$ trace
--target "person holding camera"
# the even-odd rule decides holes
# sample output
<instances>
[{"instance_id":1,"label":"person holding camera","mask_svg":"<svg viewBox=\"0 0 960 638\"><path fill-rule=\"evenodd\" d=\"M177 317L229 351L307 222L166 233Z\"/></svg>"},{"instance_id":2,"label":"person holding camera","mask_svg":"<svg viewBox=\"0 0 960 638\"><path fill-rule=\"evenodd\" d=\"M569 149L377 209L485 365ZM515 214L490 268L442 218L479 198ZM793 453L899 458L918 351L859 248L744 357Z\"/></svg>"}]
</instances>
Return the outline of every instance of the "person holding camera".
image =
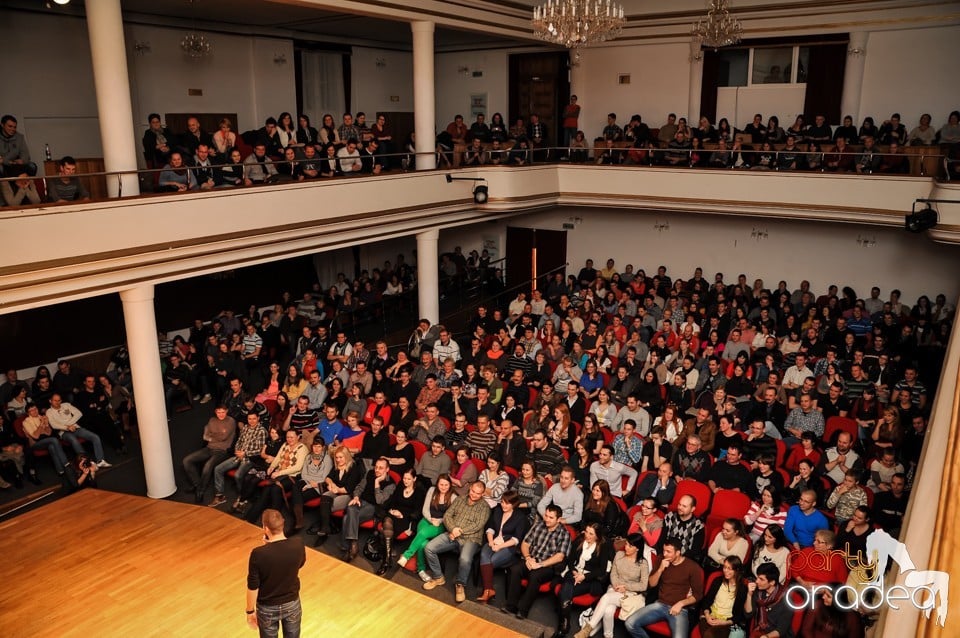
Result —
<instances>
[{"instance_id":1,"label":"person holding camera","mask_svg":"<svg viewBox=\"0 0 960 638\"><path fill-rule=\"evenodd\" d=\"M98 467L92 460L85 455L79 455L76 459L67 466L66 477L73 491L78 491L85 488L96 488L96 474Z\"/></svg>"}]
</instances>

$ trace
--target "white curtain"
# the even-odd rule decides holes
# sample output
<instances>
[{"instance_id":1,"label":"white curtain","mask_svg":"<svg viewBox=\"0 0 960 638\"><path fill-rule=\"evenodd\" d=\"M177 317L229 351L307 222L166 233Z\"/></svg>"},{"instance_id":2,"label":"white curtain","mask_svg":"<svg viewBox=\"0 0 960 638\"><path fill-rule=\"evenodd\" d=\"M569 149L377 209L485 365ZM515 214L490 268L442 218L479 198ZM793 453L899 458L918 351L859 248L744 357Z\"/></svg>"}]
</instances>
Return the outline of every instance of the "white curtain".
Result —
<instances>
[{"instance_id":1,"label":"white curtain","mask_svg":"<svg viewBox=\"0 0 960 638\"><path fill-rule=\"evenodd\" d=\"M334 52L310 51L303 51L301 56L302 66L303 110L310 117L312 125L318 128L322 122L322 116L326 113L332 113L335 123L339 124L341 114L346 110L344 88L342 54Z\"/></svg>"}]
</instances>

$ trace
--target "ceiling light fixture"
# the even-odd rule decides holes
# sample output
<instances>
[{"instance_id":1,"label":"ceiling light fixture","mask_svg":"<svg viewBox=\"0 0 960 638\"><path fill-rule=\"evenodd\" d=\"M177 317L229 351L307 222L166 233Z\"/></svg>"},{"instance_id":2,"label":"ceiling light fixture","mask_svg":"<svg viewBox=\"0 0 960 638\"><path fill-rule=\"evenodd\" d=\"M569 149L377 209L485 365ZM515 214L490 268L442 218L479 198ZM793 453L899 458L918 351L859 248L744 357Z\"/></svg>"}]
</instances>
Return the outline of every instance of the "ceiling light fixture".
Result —
<instances>
[{"instance_id":1,"label":"ceiling light fixture","mask_svg":"<svg viewBox=\"0 0 960 638\"><path fill-rule=\"evenodd\" d=\"M595 43L614 39L620 34L625 23L623 6L608 0L548 0L543 4L534 8L532 22L534 36L539 39L573 49Z\"/></svg>"},{"instance_id":2,"label":"ceiling light fixture","mask_svg":"<svg viewBox=\"0 0 960 638\"><path fill-rule=\"evenodd\" d=\"M185 35L181 41L180 46L185 55L197 59L210 55L212 51L212 45L208 39L203 34L195 32L190 32Z\"/></svg>"},{"instance_id":3,"label":"ceiling light fixture","mask_svg":"<svg viewBox=\"0 0 960 638\"><path fill-rule=\"evenodd\" d=\"M741 23L735 17L730 15L727 0L709 0L707 14L694 25L692 31L693 38L703 46L716 50L721 47L737 44L741 41L743 31Z\"/></svg>"}]
</instances>

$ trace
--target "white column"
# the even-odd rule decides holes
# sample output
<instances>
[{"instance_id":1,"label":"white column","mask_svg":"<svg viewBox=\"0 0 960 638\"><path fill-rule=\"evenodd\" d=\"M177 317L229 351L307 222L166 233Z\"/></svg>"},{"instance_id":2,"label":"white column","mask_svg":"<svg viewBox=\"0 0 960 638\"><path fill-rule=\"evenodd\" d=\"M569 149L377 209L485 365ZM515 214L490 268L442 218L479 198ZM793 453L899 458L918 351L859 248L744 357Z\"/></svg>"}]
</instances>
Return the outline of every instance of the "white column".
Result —
<instances>
[{"instance_id":1,"label":"white column","mask_svg":"<svg viewBox=\"0 0 960 638\"><path fill-rule=\"evenodd\" d=\"M845 68L841 102L841 118L849 115L853 118L854 124L858 126L861 119L859 111L860 107L863 80L866 58L866 49L869 32L851 32L848 47L848 54Z\"/></svg>"},{"instance_id":2,"label":"white column","mask_svg":"<svg viewBox=\"0 0 960 638\"><path fill-rule=\"evenodd\" d=\"M132 111L120 0L99 0L85 4L93 68L105 169L107 172L120 171L137 171L137 142L134 136L134 121ZM107 179L109 197L140 195L137 173L133 172L120 177L112 176Z\"/></svg>"},{"instance_id":3,"label":"white column","mask_svg":"<svg viewBox=\"0 0 960 638\"><path fill-rule=\"evenodd\" d=\"M701 116L700 110L701 102L703 70L703 53L699 41L693 39L690 43L690 54L689 56L690 66L689 70L688 107L686 116L688 124L691 128L695 128Z\"/></svg>"},{"instance_id":4,"label":"white column","mask_svg":"<svg viewBox=\"0 0 960 638\"><path fill-rule=\"evenodd\" d=\"M440 319L439 306L439 254L438 247L439 233L437 229L420 232L416 235L417 241L417 266L418 280L417 285L418 293L419 317L428 319L432 325L438 323Z\"/></svg>"},{"instance_id":5,"label":"white column","mask_svg":"<svg viewBox=\"0 0 960 638\"><path fill-rule=\"evenodd\" d=\"M157 338L157 329L154 308L154 286L147 284L120 291L123 308L137 411L144 467L147 485L147 495L152 498L164 498L176 492L170 439L166 412Z\"/></svg>"},{"instance_id":6,"label":"white column","mask_svg":"<svg viewBox=\"0 0 960 638\"><path fill-rule=\"evenodd\" d=\"M586 75L584 69L584 54L588 53L588 49L581 52L576 49L569 50L570 86L570 93L578 96L578 98L582 98L586 90L585 85Z\"/></svg>"},{"instance_id":7,"label":"white column","mask_svg":"<svg viewBox=\"0 0 960 638\"><path fill-rule=\"evenodd\" d=\"M418 21L411 23L413 39L413 72L416 148L417 154L415 167L419 170L430 170L436 168L435 145L436 136L434 66L434 22Z\"/></svg>"}]
</instances>

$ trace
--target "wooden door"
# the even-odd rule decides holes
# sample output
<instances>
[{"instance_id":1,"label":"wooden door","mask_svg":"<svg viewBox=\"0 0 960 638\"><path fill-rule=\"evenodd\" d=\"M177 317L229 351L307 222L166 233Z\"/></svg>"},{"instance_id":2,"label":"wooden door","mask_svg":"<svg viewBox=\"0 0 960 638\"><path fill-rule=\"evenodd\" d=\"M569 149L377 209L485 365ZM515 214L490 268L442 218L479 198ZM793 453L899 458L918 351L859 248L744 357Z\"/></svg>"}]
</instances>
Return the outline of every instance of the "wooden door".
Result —
<instances>
[{"instance_id":1,"label":"wooden door","mask_svg":"<svg viewBox=\"0 0 960 638\"><path fill-rule=\"evenodd\" d=\"M506 284L512 291L508 298L514 298L517 291L514 287L529 281L536 276L538 288L543 286L545 274L566 264L566 231L559 231L513 227L508 227L506 246ZM527 290L533 286L524 286L523 289Z\"/></svg>"},{"instance_id":2,"label":"wooden door","mask_svg":"<svg viewBox=\"0 0 960 638\"><path fill-rule=\"evenodd\" d=\"M392 148L391 152L395 153L403 151L403 146L409 136L415 129L413 112L387 112L379 111L376 116L383 115L386 119L387 127L392 131ZM373 120L368 116L367 120L368 126L375 123L375 117ZM395 161L399 164L399 160Z\"/></svg>"},{"instance_id":3,"label":"wooden door","mask_svg":"<svg viewBox=\"0 0 960 638\"><path fill-rule=\"evenodd\" d=\"M561 110L569 99L569 54L565 52L551 53L519 54L510 55L509 64L509 113L508 126L512 126L517 117L522 117L527 123L531 114L537 114L551 137L548 141L548 146L556 146L561 137Z\"/></svg>"}]
</instances>

